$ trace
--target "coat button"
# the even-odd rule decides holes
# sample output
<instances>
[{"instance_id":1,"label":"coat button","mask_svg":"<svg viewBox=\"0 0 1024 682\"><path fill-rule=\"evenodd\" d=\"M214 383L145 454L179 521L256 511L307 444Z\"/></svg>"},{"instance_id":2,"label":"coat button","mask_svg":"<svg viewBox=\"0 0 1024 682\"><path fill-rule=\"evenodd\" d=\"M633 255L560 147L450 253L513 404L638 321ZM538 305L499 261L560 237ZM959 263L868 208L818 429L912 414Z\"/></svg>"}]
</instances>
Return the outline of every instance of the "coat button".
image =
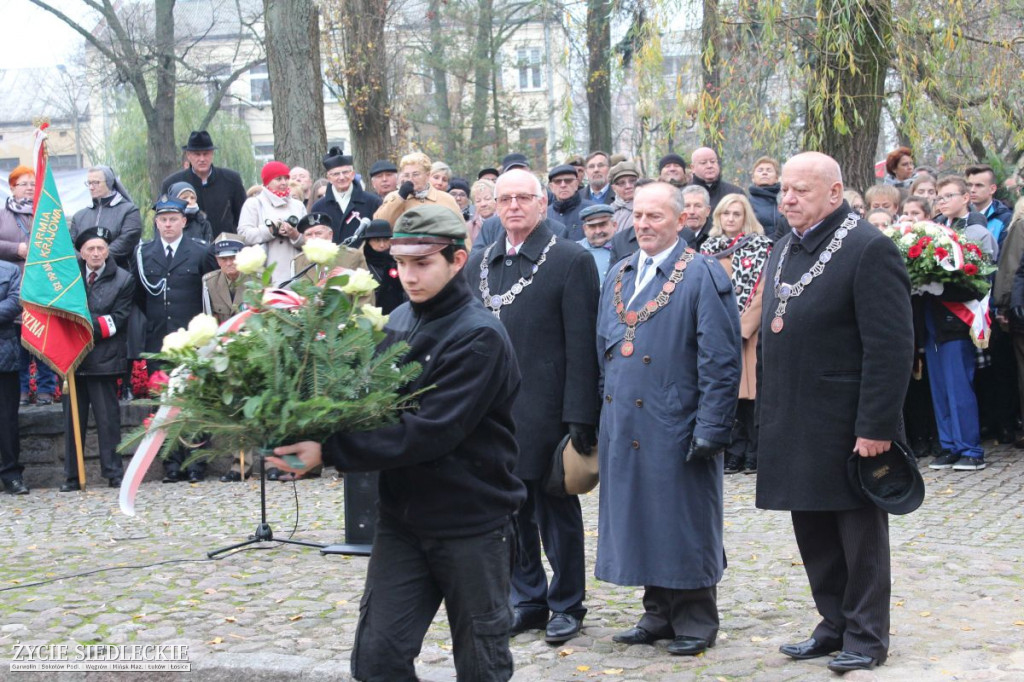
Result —
<instances>
[{"instance_id":1,"label":"coat button","mask_svg":"<svg viewBox=\"0 0 1024 682\"><path fill-rule=\"evenodd\" d=\"M639 442L635 440L631 443L633 450L638 450L640 446Z\"/></svg>"},{"instance_id":2,"label":"coat button","mask_svg":"<svg viewBox=\"0 0 1024 682\"><path fill-rule=\"evenodd\" d=\"M610 403L612 402L612 398L610 395L606 395L605 399L606 403Z\"/></svg>"},{"instance_id":3,"label":"coat button","mask_svg":"<svg viewBox=\"0 0 1024 682\"><path fill-rule=\"evenodd\" d=\"M649 355L645 355L642 359L643 364L650 364L651 362L651 358Z\"/></svg>"},{"instance_id":4,"label":"coat button","mask_svg":"<svg viewBox=\"0 0 1024 682\"><path fill-rule=\"evenodd\" d=\"M639 407L643 407L643 400L641 399L637 399L635 402L636 406Z\"/></svg>"}]
</instances>

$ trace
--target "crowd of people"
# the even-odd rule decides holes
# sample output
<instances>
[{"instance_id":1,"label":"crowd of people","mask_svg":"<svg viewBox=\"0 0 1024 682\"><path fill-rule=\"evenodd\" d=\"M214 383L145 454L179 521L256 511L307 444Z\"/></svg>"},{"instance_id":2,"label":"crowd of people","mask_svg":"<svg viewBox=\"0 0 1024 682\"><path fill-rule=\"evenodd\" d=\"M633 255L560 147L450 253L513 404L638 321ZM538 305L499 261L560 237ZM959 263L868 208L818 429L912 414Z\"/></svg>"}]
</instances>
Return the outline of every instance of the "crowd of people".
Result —
<instances>
[{"instance_id":1,"label":"crowd of people","mask_svg":"<svg viewBox=\"0 0 1024 682\"><path fill-rule=\"evenodd\" d=\"M97 419L102 476L120 486L118 384L127 389L131 361L160 349L163 338L203 311L223 321L239 310L245 280L233 260L246 244L265 248L276 286L304 277L318 283L333 269L311 265L301 251L306 240L325 239L342 245L335 267L368 269L379 283L375 302L390 314L387 343L406 340L425 370L413 387L433 386L395 427L278 448L277 455L297 454L302 468L275 459L271 477L307 476L327 463L345 471L381 470L380 516L353 664L357 679L412 679L412 662L441 599L447 603L458 673L468 679L509 679L508 636L538 628L550 644L578 636L587 613L583 522L579 499L550 486L550 469L566 448L599 458L601 477L597 577L644 588L642 619L614 641L642 645L669 638L669 653L694 656L714 645L718 632L717 587L726 565L723 537L723 474L757 473L757 506L789 511L821 621L808 640L781 648L798 660L841 652L828 666L837 673L883 664L888 652L889 549L886 513L864 500L845 475L849 454L874 458L902 439L933 468L972 472L985 467L983 438L1018 444L1024 376L1024 199L1012 210L996 198L996 171L982 164L944 175L916 165L909 148L888 155L884 181L860 193L845 186L838 161L816 152L754 161L747 190L723 180L719 155L710 148L662 156L654 179L635 160L594 150L539 173L523 154L511 153L470 181L420 152L373 163L364 186L351 157L332 147L323 158L323 178L275 160L263 165L260 184L246 191L239 174L213 164L216 146L206 131L195 131L183 148L187 167L167 178L155 210L154 239L140 244L141 214L111 168L97 165L87 175L93 205L76 213L69 225L86 285L96 345L76 374L83 427L91 407ZM989 304L993 322L987 350L972 344L969 325L942 303L972 295L954 288L914 292L896 244L880 231L902 220L938 222L977 244L998 268ZM29 360L17 344L18 283L32 219L33 171L22 167L10 174L12 195L0 215L0 407L15 425ZM202 481L206 470L181 447L164 462L164 482ZM16 437L3 438L3 481L9 493L25 493ZM72 438L67 438L65 493L80 489ZM38 404L54 393L39 373ZM236 465L221 480L239 481L248 474Z\"/></svg>"}]
</instances>

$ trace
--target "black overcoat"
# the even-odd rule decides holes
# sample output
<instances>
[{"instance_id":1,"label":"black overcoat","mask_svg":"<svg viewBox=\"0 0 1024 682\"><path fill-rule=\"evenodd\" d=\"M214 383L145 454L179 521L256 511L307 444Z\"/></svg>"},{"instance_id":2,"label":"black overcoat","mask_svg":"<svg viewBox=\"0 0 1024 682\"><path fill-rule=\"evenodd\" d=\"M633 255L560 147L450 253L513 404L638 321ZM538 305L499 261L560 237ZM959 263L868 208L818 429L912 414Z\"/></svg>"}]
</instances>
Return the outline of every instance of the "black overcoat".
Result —
<instances>
[{"instance_id":1,"label":"black overcoat","mask_svg":"<svg viewBox=\"0 0 1024 682\"><path fill-rule=\"evenodd\" d=\"M567 423L597 424L598 412L598 368L595 341L599 288L595 262L592 256L576 243L558 237L530 285L524 288L511 305L502 306L500 317L509 334L522 374L521 389L513 410L520 455L516 473L523 480L539 480L546 472L556 445L567 432ZM524 241L517 256L510 258L504 253L505 235L503 230L487 259L491 295L506 293L522 276L528 277L552 237L552 231L542 222ZM482 301L479 284L485 248L473 250L466 268L466 276L475 297Z\"/></svg>"},{"instance_id":2,"label":"black overcoat","mask_svg":"<svg viewBox=\"0 0 1024 682\"><path fill-rule=\"evenodd\" d=\"M166 194L170 186L176 182L186 182L192 185L196 192L198 205L205 214L211 226L211 233L216 236L222 232L236 233L243 203L246 199L246 190L239 173L231 169L214 166L205 184L194 172L191 167L173 173L165 178L162 184L161 193Z\"/></svg>"},{"instance_id":3,"label":"black overcoat","mask_svg":"<svg viewBox=\"0 0 1024 682\"><path fill-rule=\"evenodd\" d=\"M135 281L129 272L117 266L114 256L110 253L102 272L93 285L86 287L87 301L94 333L94 346L76 370L77 375L97 376L120 375L127 369L127 341L129 326L128 322L133 303ZM84 261L79 261L84 282L88 278Z\"/></svg>"},{"instance_id":4,"label":"black overcoat","mask_svg":"<svg viewBox=\"0 0 1024 682\"><path fill-rule=\"evenodd\" d=\"M216 260L206 243L200 240L182 238L169 267L166 261L164 242L159 239L144 243L139 248L138 256L133 262L133 274L136 280L135 300L145 315L145 339L143 351L153 353L161 349L163 338L169 333L185 327L194 316L203 312L202 275L218 269ZM154 285L154 292L148 289L139 274L140 262L147 283ZM166 288L161 291L161 283L166 279Z\"/></svg>"},{"instance_id":5,"label":"black overcoat","mask_svg":"<svg viewBox=\"0 0 1024 682\"><path fill-rule=\"evenodd\" d=\"M381 205L382 201L380 197L363 189L359 182L354 180L350 199L345 211L341 211L341 206L337 202L333 192L333 188L329 188L324 197L315 202L310 212L321 212L326 213L330 216L334 233L333 242L338 243L353 235L359 226L361 217L372 219L374 214Z\"/></svg>"},{"instance_id":6,"label":"black overcoat","mask_svg":"<svg viewBox=\"0 0 1024 682\"><path fill-rule=\"evenodd\" d=\"M811 269L851 211L846 202L800 241L791 233L778 242L765 269L762 326L758 347L758 379L759 447L756 504L759 508L780 510L831 511L860 508L866 504L847 479L847 461L858 437L892 441L897 435L901 411L912 368L914 349L909 277L896 244L865 220L858 219L818 277L797 297L789 299L781 331L775 334L771 327L779 301L774 279L780 257L786 255L780 281L793 285Z\"/></svg>"}]
</instances>

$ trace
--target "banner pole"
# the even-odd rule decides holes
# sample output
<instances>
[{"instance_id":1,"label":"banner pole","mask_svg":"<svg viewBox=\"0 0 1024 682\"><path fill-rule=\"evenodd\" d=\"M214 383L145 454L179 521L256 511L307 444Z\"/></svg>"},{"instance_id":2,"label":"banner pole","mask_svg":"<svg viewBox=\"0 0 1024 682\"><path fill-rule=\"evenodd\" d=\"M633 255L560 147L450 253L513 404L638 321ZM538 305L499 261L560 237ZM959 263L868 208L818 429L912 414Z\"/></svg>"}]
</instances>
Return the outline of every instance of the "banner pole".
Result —
<instances>
[{"instance_id":1,"label":"banner pole","mask_svg":"<svg viewBox=\"0 0 1024 682\"><path fill-rule=\"evenodd\" d=\"M83 492L86 488L86 479L84 459L83 445L80 426L80 417L78 408L76 384L73 371L67 374L67 379L69 391L67 396L70 401L70 405L72 418L72 425L75 443L80 487Z\"/></svg>"}]
</instances>

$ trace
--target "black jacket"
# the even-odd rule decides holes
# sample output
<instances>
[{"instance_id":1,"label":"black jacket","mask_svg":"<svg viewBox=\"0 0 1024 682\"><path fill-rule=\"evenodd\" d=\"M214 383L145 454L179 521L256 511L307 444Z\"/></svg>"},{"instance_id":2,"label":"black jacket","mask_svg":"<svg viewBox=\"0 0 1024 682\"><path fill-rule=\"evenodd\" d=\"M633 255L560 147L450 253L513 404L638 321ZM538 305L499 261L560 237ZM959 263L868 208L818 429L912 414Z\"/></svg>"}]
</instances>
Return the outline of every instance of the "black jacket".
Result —
<instances>
[{"instance_id":1,"label":"black jacket","mask_svg":"<svg viewBox=\"0 0 1024 682\"><path fill-rule=\"evenodd\" d=\"M613 189L609 186L607 186L607 190L600 199L596 198L592 192L589 185L581 188L578 192L579 196L583 199L591 201L593 203L597 203L599 202L608 205L612 204L616 196Z\"/></svg>"},{"instance_id":2,"label":"black jacket","mask_svg":"<svg viewBox=\"0 0 1024 682\"><path fill-rule=\"evenodd\" d=\"M391 256L389 251L381 252L375 251L367 240L363 246L363 252L369 271L380 285L374 292L376 305L381 308L383 313L389 314L406 300L406 295L398 276L396 260Z\"/></svg>"},{"instance_id":3,"label":"black jacket","mask_svg":"<svg viewBox=\"0 0 1024 682\"><path fill-rule=\"evenodd\" d=\"M778 198L781 188L780 182L769 186L749 185L748 190L750 202L757 219L764 229L765 235L774 241L778 241L783 236L790 231L788 222L779 210Z\"/></svg>"},{"instance_id":4,"label":"black jacket","mask_svg":"<svg viewBox=\"0 0 1024 682\"><path fill-rule=\"evenodd\" d=\"M707 190L710 196L712 213L717 206L720 200L726 195L734 193L745 195L744 190L738 186L729 183L722 180L720 174L718 179L710 183L695 175L692 176L691 184L703 187Z\"/></svg>"},{"instance_id":5,"label":"black jacket","mask_svg":"<svg viewBox=\"0 0 1024 682\"><path fill-rule=\"evenodd\" d=\"M709 215L704 226L695 233L691 228L685 227L679 231L679 235L687 244L692 249L699 251L704 242L708 239L710 231L713 225L713 217Z\"/></svg>"},{"instance_id":6,"label":"black jacket","mask_svg":"<svg viewBox=\"0 0 1024 682\"><path fill-rule=\"evenodd\" d=\"M635 253L639 249L636 234L634 229L627 229L616 233L612 238L611 243L611 249L610 262L612 266L608 272L615 271L614 265L622 259Z\"/></svg>"},{"instance_id":7,"label":"black jacket","mask_svg":"<svg viewBox=\"0 0 1024 682\"><path fill-rule=\"evenodd\" d=\"M372 219L374 214L380 206L382 202L381 198L374 194L363 189L359 182L354 180L352 186L352 194L347 207L343 213L334 195L333 187L329 187L324 197L314 203L310 212L321 212L326 213L331 217L334 234L333 241L339 243L354 234L360 223L361 218ZM359 217L355 217L352 213L358 213Z\"/></svg>"},{"instance_id":8,"label":"black jacket","mask_svg":"<svg viewBox=\"0 0 1024 682\"><path fill-rule=\"evenodd\" d=\"M218 269L215 258L205 242L182 237L169 269L166 260L163 242L159 239L144 243L139 248L137 256L132 263L132 274L136 281L135 301L145 315L145 331L144 352L159 352L163 339L169 333L185 327L194 316L203 312L202 275ZM154 287L152 292L148 289L140 274L139 263L140 259L145 280ZM161 283L166 280L166 289L161 291Z\"/></svg>"},{"instance_id":9,"label":"black jacket","mask_svg":"<svg viewBox=\"0 0 1024 682\"><path fill-rule=\"evenodd\" d=\"M567 432L567 423L598 424L598 367L596 343L596 320L599 295L599 280L594 258L578 244L558 237L529 286L522 289L513 302L501 309L500 316L515 349L522 377L522 389L514 410L520 454L516 472L523 480L538 480L547 472L554 449ZM510 259L504 252L505 232L501 233L489 255L487 266L491 296L508 292L521 276L529 277L553 234L543 221L525 240L516 256ZM485 248L474 248L466 267L467 279L477 301L483 301L479 286Z\"/></svg>"},{"instance_id":10,"label":"black jacket","mask_svg":"<svg viewBox=\"0 0 1024 682\"><path fill-rule=\"evenodd\" d=\"M110 254L101 274L92 286L86 286L87 300L93 327L94 346L75 372L81 375L122 375L127 367L127 351L128 321L133 303L135 281L130 273L116 265L114 257ZM84 261L79 261L83 281L87 281L87 271Z\"/></svg>"},{"instance_id":11,"label":"black jacket","mask_svg":"<svg viewBox=\"0 0 1024 682\"><path fill-rule=\"evenodd\" d=\"M206 215L210 223L214 237L222 232L236 233L242 206L247 198L245 188L239 174L233 170L214 166L206 184L189 168L174 173L165 178L162 184L161 194L166 194L170 185L176 182L187 182L195 188L197 195L197 204Z\"/></svg>"},{"instance_id":12,"label":"black jacket","mask_svg":"<svg viewBox=\"0 0 1024 682\"><path fill-rule=\"evenodd\" d=\"M411 391L433 386L418 399L419 408L404 412L397 424L366 432L338 433L328 439L323 448L324 462L345 471L379 471L380 513L418 534L431 537L457 537L482 534L504 524L526 499L525 487L513 473L518 454L512 410L521 380L514 353L503 325L474 300L463 276L459 274L429 302L403 304L390 316L384 347L403 340L411 346L404 359L421 363L423 372L406 390Z\"/></svg>"}]
</instances>

